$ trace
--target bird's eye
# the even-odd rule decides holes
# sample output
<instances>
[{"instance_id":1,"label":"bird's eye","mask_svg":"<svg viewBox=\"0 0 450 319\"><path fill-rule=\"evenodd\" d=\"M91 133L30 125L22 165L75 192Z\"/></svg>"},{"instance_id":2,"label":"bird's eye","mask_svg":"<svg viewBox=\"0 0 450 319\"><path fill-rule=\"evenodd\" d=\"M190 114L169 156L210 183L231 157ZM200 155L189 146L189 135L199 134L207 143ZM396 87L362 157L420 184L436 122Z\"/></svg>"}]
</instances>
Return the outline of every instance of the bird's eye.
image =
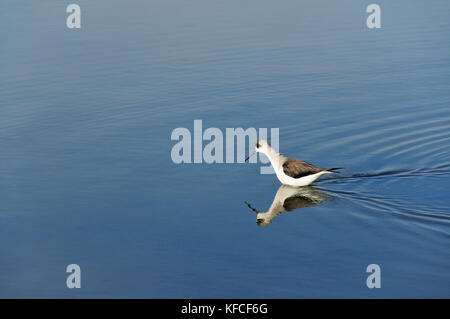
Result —
<instances>
[{"instance_id":1,"label":"bird's eye","mask_svg":"<svg viewBox=\"0 0 450 319\"><path fill-rule=\"evenodd\" d=\"M260 148L261 145L259 144L259 140L256 144L256 148Z\"/></svg>"}]
</instances>

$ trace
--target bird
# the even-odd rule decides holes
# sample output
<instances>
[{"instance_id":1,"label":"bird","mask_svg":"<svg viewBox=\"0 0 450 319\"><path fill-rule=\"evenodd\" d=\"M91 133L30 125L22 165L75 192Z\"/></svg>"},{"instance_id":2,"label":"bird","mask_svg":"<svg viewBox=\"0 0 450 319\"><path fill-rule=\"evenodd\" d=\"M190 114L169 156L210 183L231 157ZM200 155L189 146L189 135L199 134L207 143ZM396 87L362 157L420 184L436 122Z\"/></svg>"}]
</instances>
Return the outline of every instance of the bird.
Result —
<instances>
[{"instance_id":1,"label":"bird","mask_svg":"<svg viewBox=\"0 0 450 319\"><path fill-rule=\"evenodd\" d=\"M305 186L309 185L319 178L321 175L332 173L337 170L342 169L341 167L325 168L317 167L307 162L298 159L285 157L272 148L266 140L257 140L255 147L255 151L246 158L245 163L252 156L257 153L263 153L268 157L277 177L282 184L297 187Z\"/></svg>"}]
</instances>

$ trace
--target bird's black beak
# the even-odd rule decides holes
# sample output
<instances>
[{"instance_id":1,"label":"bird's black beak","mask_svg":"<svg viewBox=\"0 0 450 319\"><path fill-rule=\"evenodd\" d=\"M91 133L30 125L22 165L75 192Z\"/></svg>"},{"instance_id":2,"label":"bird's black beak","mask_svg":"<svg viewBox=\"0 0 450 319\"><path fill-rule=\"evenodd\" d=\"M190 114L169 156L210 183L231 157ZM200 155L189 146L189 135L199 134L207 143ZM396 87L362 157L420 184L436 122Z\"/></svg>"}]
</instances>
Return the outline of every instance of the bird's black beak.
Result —
<instances>
[{"instance_id":1,"label":"bird's black beak","mask_svg":"<svg viewBox=\"0 0 450 319\"><path fill-rule=\"evenodd\" d=\"M246 163L252 155L253 156L256 152L257 151L255 151L249 155L245 160Z\"/></svg>"},{"instance_id":2,"label":"bird's black beak","mask_svg":"<svg viewBox=\"0 0 450 319\"><path fill-rule=\"evenodd\" d=\"M254 212L257 214L261 213L260 212L254 208L247 202L245 201L244 203Z\"/></svg>"}]
</instances>

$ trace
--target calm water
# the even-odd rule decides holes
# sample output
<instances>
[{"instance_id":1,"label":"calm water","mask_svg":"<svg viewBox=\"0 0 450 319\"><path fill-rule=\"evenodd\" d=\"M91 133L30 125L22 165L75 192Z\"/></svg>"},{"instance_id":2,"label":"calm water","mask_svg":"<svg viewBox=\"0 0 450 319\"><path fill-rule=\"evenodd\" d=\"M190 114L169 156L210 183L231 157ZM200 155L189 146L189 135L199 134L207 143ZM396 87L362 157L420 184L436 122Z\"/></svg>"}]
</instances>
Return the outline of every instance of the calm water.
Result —
<instances>
[{"instance_id":1,"label":"calm water","mask_svg":"<svg viewBox=\"0 0 450 319\"><path fill-rule=\"evenodd\" d=\"M0 10L0 297L213 297L301 298L309 297L450 297L450 46L449 1L376 1L382 7L382 29L370 31L365 25L367 1L97 1L77 0L82 10L82 29L70 30L65 26L67 3L54 0L28 1L2 0ZM280 152L325 167L344 166L341 174L328 175L289 200L291 212L267 215L257 225L257 216L245 203L260 212L268 212L281 186L274 175L259 175L259 164L174 164L170 158L172 130L180 126L193 130L194 119L202 119L204 128L280 128ZM74 262L82 268L82 289L67 289L65 267ZM381 265L381 289L366 288L366 266L373 263Z\"/></svg>"}]
</instances>

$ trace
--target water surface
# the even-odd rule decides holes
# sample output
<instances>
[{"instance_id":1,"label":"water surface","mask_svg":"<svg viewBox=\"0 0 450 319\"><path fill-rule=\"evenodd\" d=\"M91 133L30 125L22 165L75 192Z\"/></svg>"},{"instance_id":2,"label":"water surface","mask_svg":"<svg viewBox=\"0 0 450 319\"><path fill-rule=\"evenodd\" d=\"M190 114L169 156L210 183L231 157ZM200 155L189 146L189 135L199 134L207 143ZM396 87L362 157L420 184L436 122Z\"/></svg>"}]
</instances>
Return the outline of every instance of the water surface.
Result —
<instances>
[{"instance_id":1,"label":"water surface","mask_svg":"<svg viewBox=\"0 0 450 319\"><path fill-rule=\"evenodd\" d=\"M449 3L445 1L377 1L382 9L382 29L370 31L365 25L365 1L89 1L77 0L82 9L82 29L70 31L65 25L65 2L48 0L29 2L6 0L0 4L0 297L12 297L243 298L362 297L450 297L450 211L450 48ZM280 152L325 167L344 166L342 173L325 176L290 201L290 208L262 224L246 203L259 212L268 212L281 185L274 175L261 175L257 164L174 164L170 158L172 130L180 126L193 130L194 119L202 119L204 128L280 128ZM74 262L82 268L82 289L67 289L65 267ZM381 265L382 288L368 290L366 266L373 263Z\"/></svg>"}]
</instances>

